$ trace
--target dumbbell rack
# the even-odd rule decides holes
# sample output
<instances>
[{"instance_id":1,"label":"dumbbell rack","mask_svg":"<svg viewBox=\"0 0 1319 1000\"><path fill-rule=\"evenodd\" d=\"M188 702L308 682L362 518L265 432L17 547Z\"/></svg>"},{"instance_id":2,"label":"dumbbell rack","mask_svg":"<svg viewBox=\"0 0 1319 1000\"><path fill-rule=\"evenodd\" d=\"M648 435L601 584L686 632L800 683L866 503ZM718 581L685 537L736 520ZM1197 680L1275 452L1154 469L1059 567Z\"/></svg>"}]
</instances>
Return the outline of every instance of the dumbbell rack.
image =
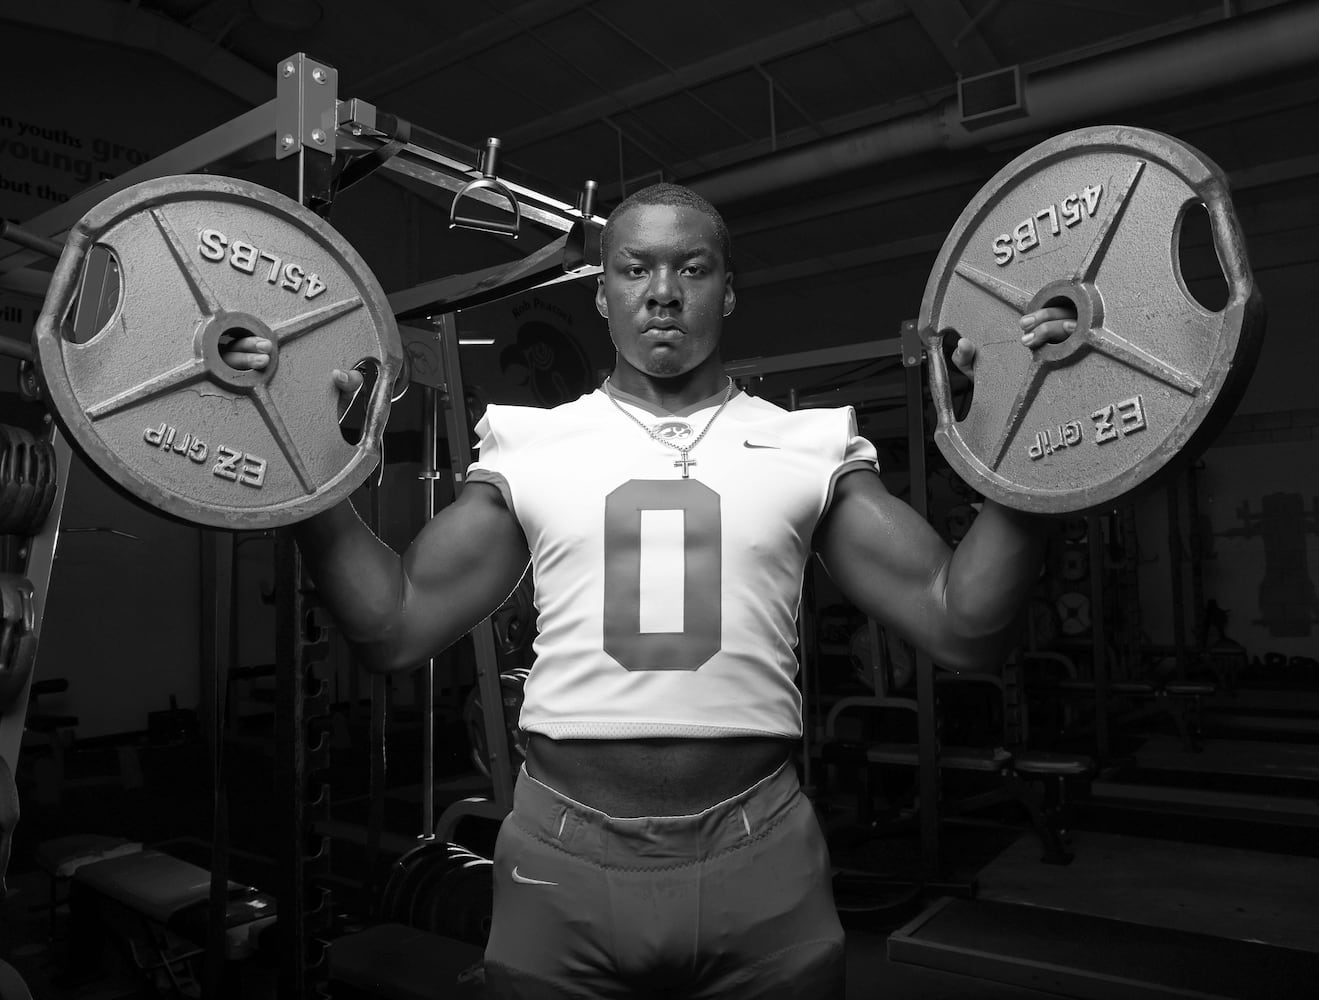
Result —
<instances>
[{"instance_id":1,"label":"dumbbell rack","mask_svg":"<svg viewBox=\"0 0 1319 1000\"><path fill-rule=\"evenodd\" d=\"M33 665L10 705L0 707L0 783L0 802L10 797L16 804L17 794L13 784L27 718L27 711L54 560L71 456L70 446L47 415L45 438L53 448L56 468L56 493L47 517L37 532L30 536L13 539L5 553L8 558L1 570L25 577L31 585L31 613L21 630L23 634L14 640L15 648L23 641L29 644L25 654ZM17 814L8 823L0 815L0 886L3 885L4 867L8 857L8 839L12 834L12 823L17 821Z\"/></svg>"}]
</instances>

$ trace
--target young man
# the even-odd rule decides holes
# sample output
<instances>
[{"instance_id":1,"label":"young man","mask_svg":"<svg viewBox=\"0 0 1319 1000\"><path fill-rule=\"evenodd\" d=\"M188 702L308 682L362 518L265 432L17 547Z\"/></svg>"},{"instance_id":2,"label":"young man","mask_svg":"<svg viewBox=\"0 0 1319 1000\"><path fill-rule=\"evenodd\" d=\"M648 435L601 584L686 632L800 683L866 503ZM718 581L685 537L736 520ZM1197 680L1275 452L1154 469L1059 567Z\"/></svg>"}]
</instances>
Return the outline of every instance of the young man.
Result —
<instances>
[{"instance_id":1,"label":"young man","mask_svg":"<svg viewBox=\"0 0 1319 1000\"><path fill-rule=\"evenodd\" d=\"M297 527L307 567L349 641L370 670L406 670L455 641L500 604L531 561L540 629L521 716L529 751L495 849L495 918L485 959L489 990L495 997L843 998L843 932L833 905L828 849L790 758L802 730L794 625L806 562L814 551L848 600L949 667L995 667L1015 639L1014 623L1037 571L1041 545L1035 520L988 502L954 555L925 521L883 488L873 446L858 434L852 408L790 412L739 392L721 368L721 324L735 308L730 239L718 211L686 188L658 184L625 200L606 225L596 303L616 349L616 368L599 390L551 410L492 405L479 425L481 448L460 497L428 523L401 558L372 535L346 503ZM1065 316L1052 310L1022 320L1027 347L1066 336ZM953 361L969 370L974 349L962 342ZM335 371L340 388L352 392L361 378Z\"/></svg>"}]
</instances>

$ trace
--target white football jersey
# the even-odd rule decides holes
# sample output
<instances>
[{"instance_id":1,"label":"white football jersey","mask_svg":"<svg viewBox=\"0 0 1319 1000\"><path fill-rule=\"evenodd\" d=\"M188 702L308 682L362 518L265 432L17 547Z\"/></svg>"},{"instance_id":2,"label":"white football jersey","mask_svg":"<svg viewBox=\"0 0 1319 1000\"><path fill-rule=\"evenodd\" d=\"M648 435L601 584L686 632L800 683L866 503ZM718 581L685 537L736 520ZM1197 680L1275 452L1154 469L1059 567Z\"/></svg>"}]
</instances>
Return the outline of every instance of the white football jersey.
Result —
<instances>
[{"instance_id":1,"label":"white football jersey","mask_svg":"<svg viewBox=\"0 0 1319 1000\"><path fill-rule=\"evenodd\" d=\"M621 739L655 737L801 736L801 698L796 686L796 621L813 534L827 509L838 476L854 469L878 470L876 449L858 433L853 408L790 411L738 391L689 454L686 479L679 452L653 439L599 389L553 409L491 404L479 424L480 452L466 479L496 485L525 532L531 553L538 633L520 717L521 728L553 738ZM674 415L614 388L613 396L629 415L677 444L693 441L714 417L724 393Z\"/></svg>"}]
</instances>

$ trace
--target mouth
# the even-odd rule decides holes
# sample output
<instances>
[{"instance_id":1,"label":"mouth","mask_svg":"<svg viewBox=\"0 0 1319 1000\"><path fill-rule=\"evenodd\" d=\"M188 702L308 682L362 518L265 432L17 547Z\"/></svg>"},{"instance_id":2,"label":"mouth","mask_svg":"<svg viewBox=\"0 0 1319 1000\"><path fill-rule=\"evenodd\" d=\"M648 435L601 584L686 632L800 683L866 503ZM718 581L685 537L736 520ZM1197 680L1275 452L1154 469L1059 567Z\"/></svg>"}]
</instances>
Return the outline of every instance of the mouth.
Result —
<instances>
[{"instance_id":1,"label":"mouth","mask_svg":"<svg viewBox=\"0 0 1319 1000\"><path fill-rule=\"evenodd\" d=\"M676 322L669 320L652 321L643 326L642 335L653 342L664 343L674 342L686 336L686 332Z\"/></svg>"}]
</instances>

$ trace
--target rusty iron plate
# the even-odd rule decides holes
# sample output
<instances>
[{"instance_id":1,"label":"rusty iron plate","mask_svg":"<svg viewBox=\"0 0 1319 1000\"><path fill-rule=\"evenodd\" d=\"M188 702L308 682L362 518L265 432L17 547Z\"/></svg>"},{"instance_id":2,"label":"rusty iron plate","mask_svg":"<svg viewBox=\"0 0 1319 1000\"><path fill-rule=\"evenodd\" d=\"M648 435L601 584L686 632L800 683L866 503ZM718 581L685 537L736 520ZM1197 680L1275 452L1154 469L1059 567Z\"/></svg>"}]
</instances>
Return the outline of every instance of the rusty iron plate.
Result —
<instances>
[{"instance_id":1,"label":"rusty iron plate","mask_svg":"<svg viewBox=\"0 0 1319 1000\"><path fill-rule=\"evenodd\" d=\"M1100 509L1148 484L1209 441L1235 407L1259 352L1264 314L1223 172L1202 154L1167 135L1139 128L1104 126L1077 130L1048 139L1013 160L978 193L951 229L927 283L919 319L938 422L934 439L953 469L984 495L1015 509L1045 514L1063 514ZM1215 313L1189 294L1179 264L1179 232L1187 211L1204 205L1228 292L1226 305ZM954 417L941 341L945 331L955 331L977 347L973 401L961 420ZM1032 350L1020 342L1019 316L1062 299L1075 305L1079 328L1065 341Z\"/></svg>"},{"instance_id":2,"label":"rusty iron plate","mask_svg":"<svg viewBox=\"0 0 1319 1000\"><path fill-rule=\"evenodd\" d=\"M57 417L84 457L103 475L141 501L175 518L219 529L259 530L288 525L335 505L363 483L377 465L394 382L402 366L401 342L386 296L360 255L328 224L295 201L250 182L220 176L186 175L151 179L113 195L90 210L71 230L36 327L39 379ZM121 283L116 308L105 326L84 342L76 342L70 314L79 292L81 274L93 247L105 247L118 263ZM359 440L349 444L340 431L332 368L348 370L370 358L380 367ZM220 358L228 337L258 334L276 345L270 364L262 371L235 371Z\"/></svg>"}]
</instances>

